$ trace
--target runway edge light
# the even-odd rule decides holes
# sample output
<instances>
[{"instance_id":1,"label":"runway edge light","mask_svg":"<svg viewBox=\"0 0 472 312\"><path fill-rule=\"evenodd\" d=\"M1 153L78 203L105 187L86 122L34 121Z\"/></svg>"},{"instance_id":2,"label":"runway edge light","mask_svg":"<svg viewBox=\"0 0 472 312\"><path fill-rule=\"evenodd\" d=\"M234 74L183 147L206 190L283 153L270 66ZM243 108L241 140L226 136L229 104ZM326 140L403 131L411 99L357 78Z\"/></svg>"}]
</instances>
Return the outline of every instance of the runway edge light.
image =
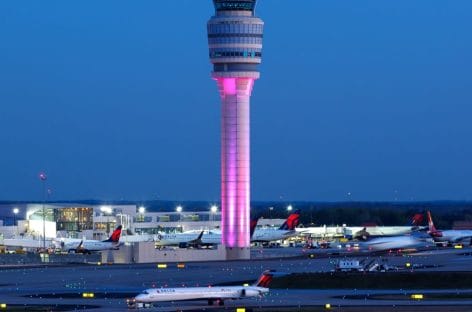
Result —
<instances>
[{"instance_id":1,"label":"runway edge light","mask_svg":"<svg viewBox=\"0 0 472 312\"><path fill-rule=\"evenodd\" d=\"M422 300L424 298L423 294L412 294L411 297L411 299L420 300Z\"/></svg>"},{"instance_id":2,"label":"runway edge light","mask_svg":"<svg viewBox=\"0 0 472 312\"><path fill-rule=\"evenodd\" d=\"M0 309L6 309L7 308L7 304L5 303L1 303L0 305Z\"/></svg>"},{"instance_id":3,"label":"runway edge light","mask_svg":"<svg viewBox=\"0 0 472 312\"><path fill-rule=\"evenodd\" d=\"M246 309L244 308L238 308L237 307L236 312L246 312Z\"/></svg>"},{"instance_id":4,"label":"runway edge light","mask_svg":"<svg viewBox=\"0 0 472 312\"><path fill-rule=\"evenodd\" d=\"M325 309L331 309L331 304L327 303L326 305L325 303Z\"/></svg>"}]
</instances>

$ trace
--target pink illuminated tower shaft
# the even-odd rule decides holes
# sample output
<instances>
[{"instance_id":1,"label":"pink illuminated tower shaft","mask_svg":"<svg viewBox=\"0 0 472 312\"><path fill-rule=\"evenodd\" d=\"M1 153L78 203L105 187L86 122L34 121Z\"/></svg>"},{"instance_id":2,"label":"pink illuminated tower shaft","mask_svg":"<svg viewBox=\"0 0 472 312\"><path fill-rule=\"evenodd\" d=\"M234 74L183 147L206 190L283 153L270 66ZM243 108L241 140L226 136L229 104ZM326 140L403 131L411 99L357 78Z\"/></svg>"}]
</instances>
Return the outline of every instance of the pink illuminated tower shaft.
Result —
<instances>
[{"instance_id":1,"label":"pink illuminated tower shaft","mask_svg":"<svg viewBox=\"0 0 472 312\"><path fill-rule=\"evenodd\" d=\"M226 247L244 248L250 245L249 231L250 195L250 97L254 80L253 78L216 78L222 102L221 109L221 176L222 234L222 242Z\"/></svg>"},{"instance_id":2,"label":"pink illuminated tower shaft","mask_svg":"<svg viewBox=\"0 0 472 312\"><path fill-rule=\"evenodd\" d=\"M258 67L262 59L263 21L255 15L256 0L213 0L215 14L210 19L207 24L209 51L210 60L213 66L212 76L217 82L221 99L221 204L222 219L221 223L222 243L226 248L226 259L248 259L250 255L250 120L250 98L254 82L260 75Z\"/></svg>"}]
</instances>

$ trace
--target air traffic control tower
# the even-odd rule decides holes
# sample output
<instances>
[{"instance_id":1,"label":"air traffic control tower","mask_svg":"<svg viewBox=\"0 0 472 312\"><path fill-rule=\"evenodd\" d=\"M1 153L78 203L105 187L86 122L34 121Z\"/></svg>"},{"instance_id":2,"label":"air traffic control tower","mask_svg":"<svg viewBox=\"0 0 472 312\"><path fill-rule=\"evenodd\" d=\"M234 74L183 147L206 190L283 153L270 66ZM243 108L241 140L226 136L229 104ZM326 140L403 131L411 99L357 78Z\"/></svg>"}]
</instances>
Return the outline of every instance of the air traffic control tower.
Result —
<instances>
[{"instance_id":1,"label":"air traffic control tower","mask_svg":"<svg viewBox=\"0 0 472 312\"><path fill-rule=\"evenodd\" d=\"M227 259L250 259L250 237L249 233L250 211L250 98L254 82L260 75L257 67L261 62L261 57L263 30L263 21L255 16L256 0L213 0L215 8L215 14L207 23L210 61L213 65L212 77L217 83L221 99L221 207L222 219L221 223L222 237L222 243L226 248Z\"/></svg>"}]
</instances>

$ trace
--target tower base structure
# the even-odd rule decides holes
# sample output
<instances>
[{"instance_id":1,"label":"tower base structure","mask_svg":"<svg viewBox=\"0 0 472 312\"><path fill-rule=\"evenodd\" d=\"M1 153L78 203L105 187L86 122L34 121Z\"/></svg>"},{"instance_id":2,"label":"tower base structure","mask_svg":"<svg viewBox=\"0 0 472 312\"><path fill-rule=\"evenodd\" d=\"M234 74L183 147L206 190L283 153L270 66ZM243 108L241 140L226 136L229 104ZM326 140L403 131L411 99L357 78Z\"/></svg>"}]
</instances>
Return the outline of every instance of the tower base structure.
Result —
<instances>
[{"instance_id":1,"label":"tower base structure","mask_svg":"<svg viewBox=\"0 0 472 312\"><path fill-rule=\"evenodd\" d=\"M226 247L226 260L249 260L250 258L250 247Z\"/></svg>"}]
</instances>

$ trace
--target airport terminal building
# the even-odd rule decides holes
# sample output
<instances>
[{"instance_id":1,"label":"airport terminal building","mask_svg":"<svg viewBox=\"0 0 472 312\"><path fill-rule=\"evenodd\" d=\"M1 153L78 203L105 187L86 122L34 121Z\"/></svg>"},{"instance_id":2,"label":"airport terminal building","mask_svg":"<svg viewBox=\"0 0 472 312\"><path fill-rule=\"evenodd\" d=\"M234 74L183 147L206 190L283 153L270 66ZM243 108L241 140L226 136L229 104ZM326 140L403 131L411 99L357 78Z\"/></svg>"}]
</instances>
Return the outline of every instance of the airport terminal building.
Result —
<instances>
[{"instance_id":1,"label":"airport terminal building","mask_svg":"<svg viewBox=\"0 0 472 312\"><path fill-rule=\"evenodd\" d=\"M182 209L176 209L176 211L165 211L153 212L137 205L94 205L78 203L49 203L45 204L37 203L27 203L18 205L12 205L1 207L10 210L18 209L15 222L16 226L0 225L0 232L5 238L19 236L26 236L40 239L45 231L46 238L58 238L63 237L105 240L118 225L123 225L123 237L134 235L156 235L160 233L178 233L192 231L212 230L220 228L221 214L217 209L202 209L198 211L186 211ZM279 226L285 221L282 219L261 219L258 225L263 227L272 226Z\"/></svg>"}]
</instances>

